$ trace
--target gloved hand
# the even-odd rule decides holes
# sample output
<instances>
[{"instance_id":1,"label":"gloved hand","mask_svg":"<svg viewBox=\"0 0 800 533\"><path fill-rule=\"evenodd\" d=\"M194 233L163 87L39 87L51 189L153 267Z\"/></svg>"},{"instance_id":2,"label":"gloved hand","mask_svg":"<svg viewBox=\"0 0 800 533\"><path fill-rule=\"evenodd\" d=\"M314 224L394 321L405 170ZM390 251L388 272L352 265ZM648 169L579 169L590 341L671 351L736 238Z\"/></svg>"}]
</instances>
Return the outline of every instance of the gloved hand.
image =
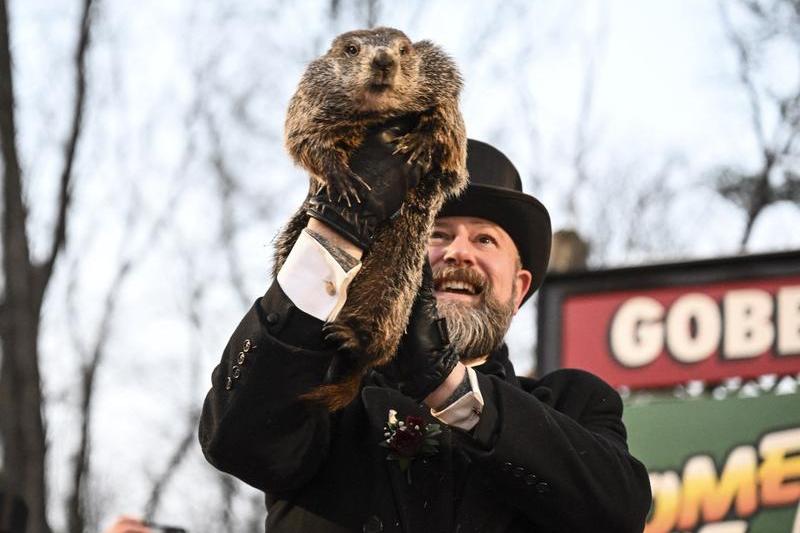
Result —
<instances>
[{"instance_id":1,"label":"gloved hand","mask_svg":"<svg viewBox=\"0 0 800 533\"><path fill-rule=\"evenodd\" d=\"M442 384L458 363L459 357L450 344L445 319L440 318L436 306L432 270L427 260L424 262L422 282L411 310L410 320L395 358L381 369L384 376L396 386L401 392L417 401L421 401Z\"/></svg>"},{"instance_id":2,"label":"gloved hand","mask_svg":"<svg viewBox=\"0 0 800 533\"><path fill-rule=\"evenodd\" d=\"M370 129L363 143L352 155L349 162L350 169L362 179L371 189L366 189L360 184L354 184L359 190L359 203L336 197L324 187L311 195L308 201L307 213L312 217L320 220L363 249L368 249L372 243L377 225L397 215L408 191L416 186L423 172L421 165L408 163L408 155L394 154L396 139L409 131L413 125L410 119L403 118Z\"/></svg>"}]
</instances>

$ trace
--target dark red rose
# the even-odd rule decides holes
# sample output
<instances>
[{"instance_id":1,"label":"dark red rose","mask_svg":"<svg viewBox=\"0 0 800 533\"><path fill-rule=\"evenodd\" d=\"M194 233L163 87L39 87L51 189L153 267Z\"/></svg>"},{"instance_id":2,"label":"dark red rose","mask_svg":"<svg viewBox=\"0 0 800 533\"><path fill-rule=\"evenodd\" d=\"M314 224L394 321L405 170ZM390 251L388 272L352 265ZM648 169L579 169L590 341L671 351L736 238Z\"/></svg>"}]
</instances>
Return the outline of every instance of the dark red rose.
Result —
<instances>
[{"instance_id":1,"label":"dark red rose","mask_svg":"<svg viewBox=\"0 0 800 533\"><path fill-rule=\"evenodd\" d=\"M399 430L393 435L388 444L390 448L400 456L405 457L414 457L417 453L423 441L422 432L411 430Z\"/></svg>"},{"instance_id":2,"label":"dark red rose","mask_svg":"<svg viewBox=\"0 0 800 533\"><path fill-rule=\"evenodd\" d=\"M409 430L417 433L421 433L424 429L425 424L422 418L417 416L410 415L405 418L404 423L408 431Z\"/></svg>"}]
</instances>

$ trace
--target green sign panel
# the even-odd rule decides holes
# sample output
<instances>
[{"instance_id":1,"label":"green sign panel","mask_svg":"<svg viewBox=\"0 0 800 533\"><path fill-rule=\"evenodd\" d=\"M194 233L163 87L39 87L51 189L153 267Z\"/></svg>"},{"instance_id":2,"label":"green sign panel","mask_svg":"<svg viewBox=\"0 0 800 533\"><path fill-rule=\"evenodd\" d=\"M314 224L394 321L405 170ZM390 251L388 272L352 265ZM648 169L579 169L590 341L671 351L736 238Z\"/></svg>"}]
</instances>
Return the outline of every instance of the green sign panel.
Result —
<instances>
[{"instance_id":1,"label":"green sign panel","mask_svg":"<svg viewBox=\"0 0 800 533\"><path fill-rule=\"evenodd\" d=\"M629 443L632 453L647 465L653 491L653 507L644 533L696 532L704 533L800 533L800 392L787 394L765 393L759 396L714 399L707 395L693 399L657 398L633 398L627 402L624 419L629 431Z\"/></svg>"}]
</instances>

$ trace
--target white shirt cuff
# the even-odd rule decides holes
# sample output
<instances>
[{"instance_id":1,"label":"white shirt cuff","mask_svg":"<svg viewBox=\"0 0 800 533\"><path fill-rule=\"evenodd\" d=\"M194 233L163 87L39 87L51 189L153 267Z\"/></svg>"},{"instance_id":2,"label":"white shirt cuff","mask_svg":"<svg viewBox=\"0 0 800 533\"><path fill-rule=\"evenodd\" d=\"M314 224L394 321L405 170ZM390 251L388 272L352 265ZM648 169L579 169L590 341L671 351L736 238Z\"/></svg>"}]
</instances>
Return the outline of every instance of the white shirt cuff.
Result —
<instances>
[{"instance_id":1,"label":"white shirt cuff","mask_svg":"<svg viewBox=\"0 0 800 533\"><path fill-rule=\"evenodd\" d=\"M468 431L473 429L479 422L484 403L475 372L472 368L467 367L466 370L470 385L472 390L464 395L444 409L440 411L435 411L431 408L431 415L438 419L445 424Z\"/></svg>"},{"instance_id":2,"label":"white shirt cuff","mask_svg":"<svg viewBox=\"0 0 800 533\"><path fill-rule=\"evenodd\" d=\"M296 307L308 314L326 322L333 321L346 302L347 288L361 267L361 262L348 271L344 271L336 260L323 245L322 245L304 230L300 234L277 276L277 280L284 292Z\"/></svg>"}]
</instances>

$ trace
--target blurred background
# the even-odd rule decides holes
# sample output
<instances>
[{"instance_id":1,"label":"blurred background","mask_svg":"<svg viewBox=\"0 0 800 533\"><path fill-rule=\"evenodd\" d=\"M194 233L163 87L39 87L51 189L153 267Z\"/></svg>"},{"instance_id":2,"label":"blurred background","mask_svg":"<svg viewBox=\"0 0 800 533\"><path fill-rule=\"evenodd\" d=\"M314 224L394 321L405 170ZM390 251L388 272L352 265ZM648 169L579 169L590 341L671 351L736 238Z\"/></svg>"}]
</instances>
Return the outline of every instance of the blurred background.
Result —
<instances>
[{"instance_id":1,"label":"blurred background","mask_svg":"<svg viewBox=\"0 0 800 533\"><path fill-rule=\"evenodd\" d=\"M466 80L461 103L469 135L500 147L519 168L526 189L549 207L555 230L570 230L588 245L588 266L593 269L800 248L800 3L796 0L521 0L384 2L377 0L223 1L0 0L0 140L3 175L0 408L1 480L28 497L31 532L94 532L122 511L184 526L192 532L263 531L263 495L207 465L198 447L195 428L211 372L238 320L269 284L273 236L304 198L308 178L290 163L281 143L285 110L306 63L323 53L337 33L378 24L402 28L412 40L433 39L455 58ZM535 373L535 301L519 313L508 339L519 374Z\"/></svg>"}]
</instances>

